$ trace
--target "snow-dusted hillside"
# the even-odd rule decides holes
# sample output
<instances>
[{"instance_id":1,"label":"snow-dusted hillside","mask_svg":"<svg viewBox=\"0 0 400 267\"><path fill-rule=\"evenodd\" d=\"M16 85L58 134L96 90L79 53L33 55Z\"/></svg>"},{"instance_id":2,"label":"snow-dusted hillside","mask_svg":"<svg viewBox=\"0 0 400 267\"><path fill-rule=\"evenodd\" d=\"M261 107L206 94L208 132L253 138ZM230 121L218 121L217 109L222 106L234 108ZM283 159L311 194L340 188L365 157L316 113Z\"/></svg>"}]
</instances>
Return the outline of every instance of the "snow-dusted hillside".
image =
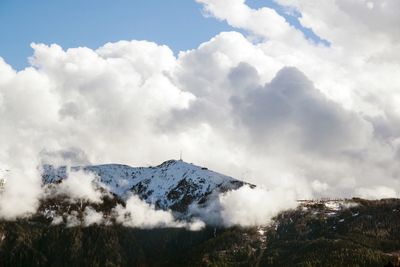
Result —
<instances>
[{"instance_id":1,"label":"snow-dusted hillside","mask_svg":"<svg viewBox=\"0 0 400 267\"><path fill-rule=\"evenodd\" d=\"M184 212L191 203L203 203L211 193L225 192L225 191L237 189L245 184L245 183L228 176L179 160L169 160L156 167L131 167L126 165L112 164L77 167L72 167L72 171L82 170L96 174L99 178L101 183L112 193L124 198L132 192L139 195L139 197L149 203L153 204L162 209L171 209L175 211ZM46 165L43 172L43 179L44 183L51 183L58 182L67 177L66 167L54 168L52 166Z\"/></svg>"}]
</instances>

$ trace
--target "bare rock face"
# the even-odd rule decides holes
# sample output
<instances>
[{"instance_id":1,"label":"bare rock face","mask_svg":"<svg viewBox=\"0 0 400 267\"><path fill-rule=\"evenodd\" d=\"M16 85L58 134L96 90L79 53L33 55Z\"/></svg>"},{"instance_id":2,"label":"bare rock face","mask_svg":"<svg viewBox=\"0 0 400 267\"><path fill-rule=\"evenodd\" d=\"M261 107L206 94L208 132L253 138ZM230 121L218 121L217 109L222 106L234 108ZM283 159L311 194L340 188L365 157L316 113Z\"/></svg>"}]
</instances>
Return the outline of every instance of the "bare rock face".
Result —
<instances>
[{"instance_id":1,"label":"bare rock face","mask_svg":"<svg viewBox=\"0 0 400 267\"><path fill-rule=\"evenodd\" d=\"M247 183L233 178L207 169L208 168L198 166L179 160L169 160L155 167L132 167L125 165L113 164L71 167L72 172L80 170L95 174L98 178L100 185L106 189L111 193L121 198L125 198L132 194L137 194L140 198L148 203L153 204L158 208L166 210L169 209L175 211L184 213L191 204L200 204L204 202L209 195L238 189ZM45 165L43 173L43 181L45 184L54 183L59 183L68 176L66 167L55 168L49 165Z\"/></svg>"}]
</instances>

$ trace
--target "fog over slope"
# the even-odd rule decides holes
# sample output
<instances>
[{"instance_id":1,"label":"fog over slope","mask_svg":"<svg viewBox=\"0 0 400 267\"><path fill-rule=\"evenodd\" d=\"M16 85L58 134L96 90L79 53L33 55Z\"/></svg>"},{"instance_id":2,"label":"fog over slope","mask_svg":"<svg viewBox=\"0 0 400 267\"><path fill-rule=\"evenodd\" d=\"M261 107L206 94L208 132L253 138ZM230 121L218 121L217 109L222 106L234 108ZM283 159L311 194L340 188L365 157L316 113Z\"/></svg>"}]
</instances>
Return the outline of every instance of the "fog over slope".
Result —
<instances>
[{"instance_id":1,"label":"fog over slope","mask_svg":"<svg viewBox=\"0 0 400 267\"><path fill-rule=\"evenodd\" d=\"M0 196L0 215L4 218L14 218L36 210L42 192L39 166L44 163L73 165L117 163L139 166L154 165L177 156L182 149L186 160L268 189L272 192L285 192L291 199L327 196L341 197L358 196L370 198L399 197L399 191L400 81L400 21L398 1L326 0L322 5L319 1L277 0L285 12L296 15L303 26L311 29L329 45L308 40L302 32L287 23L283 17L270 8L252 9L242 0L196 0L203 6L205 15L224 21L243 32L223 32L190 51L183 51L176 55L166 46L147 41L122 41L106 44L95 50L83 47L64 49L56 44L32 44L33 52L29 67L18 72L0 58L0 138L2 146L0 153L0 170L10 169L5 190ZM257 205L257 194L243 192L239 197L251 205ZM234 204L235 200L228 197L226 201Z\"/></svg>"}]
</instances>

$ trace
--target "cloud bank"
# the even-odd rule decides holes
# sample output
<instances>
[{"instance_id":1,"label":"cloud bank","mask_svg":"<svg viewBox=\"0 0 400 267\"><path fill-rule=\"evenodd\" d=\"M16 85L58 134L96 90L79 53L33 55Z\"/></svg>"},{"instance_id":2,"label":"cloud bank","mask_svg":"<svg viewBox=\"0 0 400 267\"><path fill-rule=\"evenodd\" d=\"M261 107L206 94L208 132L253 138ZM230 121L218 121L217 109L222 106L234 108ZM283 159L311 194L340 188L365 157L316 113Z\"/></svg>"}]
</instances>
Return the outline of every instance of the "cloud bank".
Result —
<instances>
[{"instance_id":1,"label":"cloud bank","mask_svg":"<svg viewBox=\"0 0 400 267\"><path fill-rule=\"evenodd\" d=\"M31 44L34 52L30 60L31 66L19 72L0 59L0 139L2 143L0 154L0 169L13 169L0 199L0 216L6 218L22 216L36 210L41 192L38 164L51 159L65 159L76 164L117 162L137 166L151 165L177 156L182 149L185 159L273 190L293 192L292 199L326 196L347 197L358 195L374 198L399 196L400 95L399 40L399 5L397 1L328 0L322 3L316 1L278 0L287 14L299 15L299 22L322 38L329 41L330 45L316 44L271 8L253 9L243 0L198 0L207 15L224 21L243 32L223 32L192 50L180 52L177 56L166 46L147 41L121 41L107 44L95 50L83 47L64 49L57 45ZM226 213L229 221L237 222L234 215ZM227 196L226 201L235 206L234 200Z\"/></svg>"},{"instance_id":2,"label":"cloud bank","mask_svg":"<svg viewBox=\"0 0 400 267\"><path fill-rule=\"evenodd\" d=\"M246 185L237 190L224 193L217 195L211 196L206 204L198 205L195 204L190 207L190 213L204 221L209 225L216 225L229 227L236 225L247 227L269 224L278 213L284 210L293 209L297 207L296 194L295 190L288 190L278 187L270 190L260 187L252 188Z\"/></svg>"},{"instance_id":3,"label":"cloud bank","mask_svg":"<svg viewBox=\"0 0 400 267\"><path fill-rule=\"evenodd\" d=\"M118 204L114 210L116 217L116 221L121 224L128 227L151 228L160 227L179 228L184 227L190 230L195 231L202 229L206 225L200 220L195 218L192 222L182 221L177 221L174 217L171 211L156 210L154 206L146 203L139 199L139 196L133 195L126 201L126 205L124 208L122 205Z\"/></svg>"}]
</instances>

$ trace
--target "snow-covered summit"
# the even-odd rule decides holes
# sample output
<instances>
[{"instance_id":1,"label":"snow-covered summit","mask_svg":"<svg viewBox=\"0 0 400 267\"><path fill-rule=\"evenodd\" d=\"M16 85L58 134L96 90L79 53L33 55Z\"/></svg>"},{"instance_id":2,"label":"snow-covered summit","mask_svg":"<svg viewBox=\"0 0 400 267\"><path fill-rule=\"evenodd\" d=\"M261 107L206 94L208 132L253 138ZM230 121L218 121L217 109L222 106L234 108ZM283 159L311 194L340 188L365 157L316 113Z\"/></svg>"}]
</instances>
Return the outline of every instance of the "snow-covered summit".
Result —
<instances>
[{"instance_id":1,"label":"snow-covered summit","mask_svg":"<svg viewBox=\"0 0 400 267\"><path fill-rule=\"evenodd\" d=\"M163 209L170 209L181 212L185 211L190 204L204 202L210 194L237 189L245 184L245 183L231 177L180 160L168 160L157 166L153 167L131 167L126 165L112 164L71 167L72 171L70 175L73 175L73 171L81 170L92 173L98 176L101 183L112 193L124 198L131 193L137 194L142 199ZM55 168L49 165L44 165L43 178L44 183L51 183L60 182L67 177L67 171L66 167Z\"/></svg>"}]
</instances>

